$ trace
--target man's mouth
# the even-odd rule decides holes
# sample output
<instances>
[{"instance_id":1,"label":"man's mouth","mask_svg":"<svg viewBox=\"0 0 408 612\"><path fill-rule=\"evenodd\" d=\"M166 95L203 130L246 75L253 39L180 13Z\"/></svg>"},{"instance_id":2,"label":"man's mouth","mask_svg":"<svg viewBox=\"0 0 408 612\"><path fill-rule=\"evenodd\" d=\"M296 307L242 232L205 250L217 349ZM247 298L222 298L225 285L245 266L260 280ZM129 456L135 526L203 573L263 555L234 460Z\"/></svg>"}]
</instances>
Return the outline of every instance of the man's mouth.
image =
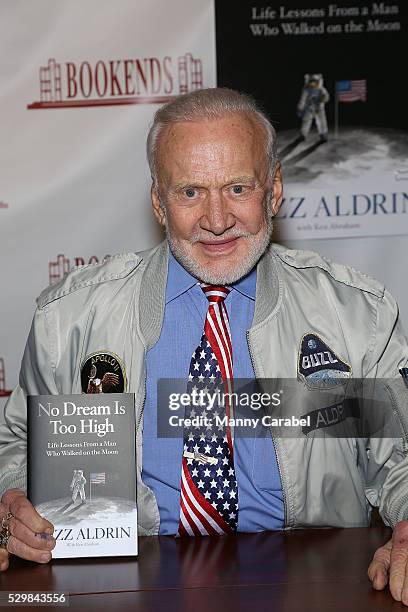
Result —
<instances>
[{"instance_id":1,"label":"man's mouth","mask_svg":"<svg viewBox=\"0 0 408 612\"><path fill-rule=\"evenodd\" d=\"M216 254L219 253L225 253L230 251L234 249L240 237L234 237L229 239L219 240L203 240L199 241L204 250L208 253Z\"/></svg>"}]
</instances>

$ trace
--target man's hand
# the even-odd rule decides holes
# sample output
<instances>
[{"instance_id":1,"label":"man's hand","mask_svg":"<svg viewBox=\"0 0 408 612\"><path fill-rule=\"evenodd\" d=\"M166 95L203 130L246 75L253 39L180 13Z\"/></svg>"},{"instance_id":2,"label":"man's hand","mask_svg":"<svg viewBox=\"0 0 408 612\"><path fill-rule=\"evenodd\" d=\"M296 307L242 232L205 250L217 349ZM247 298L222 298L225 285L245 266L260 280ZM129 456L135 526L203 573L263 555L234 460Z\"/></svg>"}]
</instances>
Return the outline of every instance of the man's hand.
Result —
<instances>
[{"instance_id":1,"label":"man's hand","mask_svg":"<svg viewBox=\"0 0 408 612\"><path fill-rule=\"evenodd\" d=\"M392 538L383 546L378 548L368 569L368 575L373 585L374 589L379 590L384 589L388 582L391 593L394 599L408 606L408 521L401 521L395 527Z\"/></svg>"},{"instance_id":2,"label":"man's hand","mask_svg":"<svg viewBox=\"0 0 408 612\"><path fill-rule=\"evenodd\" d=\"M19 489L10 489L3 494L0 504L0 521L10 512L13 516L8 522L9 528L11 535L8 541L7 550L0 547L0 571L6 570L9 565L9 552L22 558L40 563L47 563L51 558L51 551L55 545L55 540L52 536L54 529L53 525L48 521L40 516L28 500L24 492Z\"/></svg>"}]
</instances>

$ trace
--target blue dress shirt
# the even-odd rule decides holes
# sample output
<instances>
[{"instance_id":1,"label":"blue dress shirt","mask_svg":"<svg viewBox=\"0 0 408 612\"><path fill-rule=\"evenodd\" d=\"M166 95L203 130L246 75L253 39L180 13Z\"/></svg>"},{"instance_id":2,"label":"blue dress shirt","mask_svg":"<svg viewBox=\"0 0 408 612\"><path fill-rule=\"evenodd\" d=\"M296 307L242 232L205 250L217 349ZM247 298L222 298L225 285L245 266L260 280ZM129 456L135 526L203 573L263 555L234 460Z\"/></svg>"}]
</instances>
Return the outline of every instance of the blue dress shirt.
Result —
<instances>
[{"instance_id":1,"label":"blue dress shirt","mask_svg":"<svg viewBox=\"0 0 408 612\"><path fill-rule=\"evenodd\" d=\"M144 483L154 491L160 514L160 534L176 534L178 529L180 502L181 459L183 450L183 438L157 438L157 379L162 378L187 378L192 354L199 343L203 330L208 302L196 279L185 270L170 253L165 303L165 313L160 338L154 347L146 355L146 365L147 371L143 437L143 465L142 476ZM236 437L234 441L234 460L238 489L239 508L238 515L238 531L253 532L284 528L284 510L282 489L272 437ZM246 331L250 328L254 313L256 286L256 268L249 275L232 285L232 289L225 301L230 321L233 355L233 366L234 378L255 378L247 344Z\"/></svg>"}]
</instances>

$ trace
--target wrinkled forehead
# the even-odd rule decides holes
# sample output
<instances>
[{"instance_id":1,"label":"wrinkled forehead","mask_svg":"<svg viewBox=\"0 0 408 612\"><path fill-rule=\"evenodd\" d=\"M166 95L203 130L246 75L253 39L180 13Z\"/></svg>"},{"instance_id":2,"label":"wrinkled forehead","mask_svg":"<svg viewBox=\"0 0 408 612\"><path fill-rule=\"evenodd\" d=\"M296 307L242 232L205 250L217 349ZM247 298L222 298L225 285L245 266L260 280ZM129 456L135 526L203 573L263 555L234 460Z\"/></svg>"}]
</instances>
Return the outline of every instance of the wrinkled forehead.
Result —
<instances>
[{"instance_id":1,"label":"wrinkled forehead","mask_svg":"<svg viewBox=\"0 0 408 612\"><path fill-rule=\"evenodd\" d=\"M189 167L193 164L200 166L217 166L236 162L264 166L267 161L267 135L265 129L257 118L245 113L229 113L218 118L204 119L172 123L164 127L158 138L156 159L158 176L160 182L160 175L165 175L177 167L179 172L183 167Z\"/></svg>"}]
</instances>

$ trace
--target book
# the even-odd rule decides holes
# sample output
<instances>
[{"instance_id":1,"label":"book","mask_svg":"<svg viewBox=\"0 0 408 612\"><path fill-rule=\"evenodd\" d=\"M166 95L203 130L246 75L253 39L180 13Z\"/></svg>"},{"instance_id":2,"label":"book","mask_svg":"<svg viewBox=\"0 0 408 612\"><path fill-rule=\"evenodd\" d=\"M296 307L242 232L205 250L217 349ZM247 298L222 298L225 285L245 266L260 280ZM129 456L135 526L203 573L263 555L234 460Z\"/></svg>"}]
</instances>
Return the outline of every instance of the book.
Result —
<instances>
[{"instance_id":1,"label":"book","mask_svg":"<svg viewBox=\"0 0 408 612\"><path fill-rule=\"evenodd\" d=\"M28 397L28 497L38 512L52 523L55 529L56 546L53 551L53 558L138 555L137 539L136 472L134 394L111 394L45 395Z\"/></svg>"}]
</instances>

